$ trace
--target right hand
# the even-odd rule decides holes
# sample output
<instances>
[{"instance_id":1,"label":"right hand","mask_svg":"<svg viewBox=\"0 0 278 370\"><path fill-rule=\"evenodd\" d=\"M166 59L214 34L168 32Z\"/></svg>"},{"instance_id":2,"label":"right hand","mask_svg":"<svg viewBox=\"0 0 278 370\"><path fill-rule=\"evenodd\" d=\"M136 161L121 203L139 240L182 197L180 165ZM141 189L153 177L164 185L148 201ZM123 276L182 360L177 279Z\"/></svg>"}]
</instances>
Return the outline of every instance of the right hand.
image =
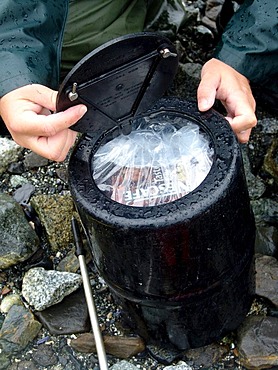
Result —
<instances>
[{"instance_id":1,"label":"right hand","mask_svg":"<svg viewBox=\"0 0 278 370\"><path fill-rule=\"evenodd\" d=\"M201 80L197 93L198 97L198 106L200 111L205 111L209 109L213 106L215 99L220 100L227 112L226 118L230 124L240 143L244 143L248 142L252 129L257 123L257 119L255 113L256 104L252 93L248 79L231 67L219 60L213 58L204 64L202 69Z\"/></svg>"},{"instance_id":2,"label":"right hand","mask_svg":"<svg viewBox=\"0 0 278 370\"><path fill-rule=\"evenodd\" d=\"M75 123L86 113L87 109L85 105L76 105L62 112L52 114L56 108L56 100L58 92L39 84L31 84L14 90L3 96L0 100L0 114L15 142L20 145L33 151L42 156L54 161L63 161L66 157L76 138L77 133L69 128Z\"/></svg>"}]
</instances>

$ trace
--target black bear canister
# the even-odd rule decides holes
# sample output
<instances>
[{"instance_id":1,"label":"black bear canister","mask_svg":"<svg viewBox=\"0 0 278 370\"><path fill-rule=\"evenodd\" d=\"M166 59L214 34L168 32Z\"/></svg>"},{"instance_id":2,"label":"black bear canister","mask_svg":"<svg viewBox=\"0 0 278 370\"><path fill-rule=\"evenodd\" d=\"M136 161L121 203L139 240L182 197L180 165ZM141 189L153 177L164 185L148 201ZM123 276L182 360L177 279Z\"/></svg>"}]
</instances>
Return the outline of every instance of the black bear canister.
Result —
<instances>
[{"instance_id":1,"label":"black bear canister","mask_svg":"<svg viewBox=\"0 0 278 370\"><path fill-rule=\"evenodd\" d=\"M178 56L173 44L164 36L152 33L138 33L116 39L96 49L80 61L67 75L60 88L57 101L57 112L75 104L84 103L88 108L87 113L73 128L82 134L73 151L69 163L69 182L71 193L86 233L96 268L109 287L117 302L123 307L126 318L136 331L148 342L168 343L181 350L202 346L217 340L240 325L248 312L254 295L254 252L255 226L245 179L240 147L227 121L215 110L199 113L196 102L163 95L173 80L178 67Z\"/></svg>"}]
</instances>

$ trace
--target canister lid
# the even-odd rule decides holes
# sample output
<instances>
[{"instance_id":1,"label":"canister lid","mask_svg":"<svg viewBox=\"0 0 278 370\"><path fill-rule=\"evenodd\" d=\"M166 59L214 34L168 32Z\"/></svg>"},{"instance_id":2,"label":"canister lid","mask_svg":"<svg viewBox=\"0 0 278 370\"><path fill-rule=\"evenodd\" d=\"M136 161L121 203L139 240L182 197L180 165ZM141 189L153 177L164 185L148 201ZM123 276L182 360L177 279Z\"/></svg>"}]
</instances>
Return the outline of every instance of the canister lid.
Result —
<instances>
[{"instance_id":1,"label":"canister lid","mask_svg":"<svg viewBox=\"0 0 278 370\"><path fill-rule=\"evenodd\" d=\"M87 113L71 128L82 133L95 134L100 134L110 129L117 127L124 133L129 132L133 117L144 112L154 104L165 92L173 80L178 66L178 57L174 46L165 36L156 33L142 32L117 38L96 49L83 58L67 75L61 85L57 99L57 112L62 111L74 105L82 103L86 105L88 109Z\"/></svg>"}]
</instances>

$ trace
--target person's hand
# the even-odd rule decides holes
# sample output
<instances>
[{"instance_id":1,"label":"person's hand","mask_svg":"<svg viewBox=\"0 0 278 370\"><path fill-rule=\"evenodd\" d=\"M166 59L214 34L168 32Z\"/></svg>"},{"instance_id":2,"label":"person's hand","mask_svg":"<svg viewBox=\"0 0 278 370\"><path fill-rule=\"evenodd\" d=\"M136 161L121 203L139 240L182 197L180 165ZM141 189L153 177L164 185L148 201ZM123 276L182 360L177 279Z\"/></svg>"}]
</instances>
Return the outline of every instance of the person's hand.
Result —
<instances>
[{"instance_id":1,"label":"person's hand","mask_svg":"<svg viewBox=\"0 0 278 370\"><path fill-rule=\"evenodd\" d=\"M15 142L24 147L30 149L40 155L54 161L64 161L69 150L75 141L77 133L68 128L78 121L85 113L87 109L85 105L77 105L66 110L66 111L52 114L56 108L56 102L57 92L39 84L32 84L16 89L3 96L0 100L0 114Z\"/></svg>"},{"instance_id":2,"label":"person's hand","mask_svg":"<svg viewBox=\"0 0 278 370\"><path fill-rule=\"evenodd\" d=\"M215 99L219 99L225 108L227 113L226 119L228 120L239 141L245 144L249 139L251 129L256 125L257 121L255 113L256 104L247 78L239 73L234 69L226 64L218 60L213 58L203 65L201 76L201 81L199 85L197 93L198 107L200 111L205 111L209 109L213 106Z\"/></svg>"}]
</instances>

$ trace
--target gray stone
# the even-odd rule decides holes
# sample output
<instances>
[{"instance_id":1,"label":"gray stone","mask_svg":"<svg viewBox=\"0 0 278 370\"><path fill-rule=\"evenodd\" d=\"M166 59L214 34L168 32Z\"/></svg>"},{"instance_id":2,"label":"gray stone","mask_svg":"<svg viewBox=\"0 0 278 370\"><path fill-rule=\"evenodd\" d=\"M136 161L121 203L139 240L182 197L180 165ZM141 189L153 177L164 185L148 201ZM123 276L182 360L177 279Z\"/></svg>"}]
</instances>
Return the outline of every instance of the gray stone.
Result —
<instances>
[{"instance_id":1,"label":"gray stone","mask_svg":"<svg viewBox=\"0 0 278 370\"><path fill-rule=\"evenodd\" d=\"M57 271L64 271L76 273L79 268L79 262L77 257L75 254L75 247L72 247L68 252L67 254L60 262L57 266Z\"/></svg>"},{"instance_id":2,"label":"gray stone","mask_svg":"<svg viewBox=\"0 0 278 370\"><path fill-rule=\"evenodd\" d=\"M36 168L48 165L49 161L49 160L33 152L30 152L26 154L24 162L25 167L28 169Z\"/></svg>"},{"instance_id":3,"label":"gray stone","mask_svg":"<svg viewBox=\"0 0 278 370\"><path fill-rule=\"evenodd\" d=\"M193 368L184 362L182 361L180 361L177 365L173 365L164 367L164 370L193 370Z\"/></svg>"},{"instance_id":4,"label":"gray stone","mask_svg":"<svg viewBox=\"0 0 278 370\"><path fill-rule=\"evenodd\" d=\"M39 243L39 238L28 222L22 209L18 203L10 196L0 192L0 269L5 269L18 263L26 260L38 249Z\"/></svg>"},{"instance_id":5,"label":"gray stone","mask_svg":"<svg viewBox=\"0 0 278 370\"><path fill-rule=\"evenodd\" d=\"M25 360L21 360L23 361L13 363L8 369L9 370L38 370L37 364L33 363L35 362Z\"/></svg>"},{"instance_id":6,"label":"gray stone","mask_svg":"<svg viewBox=\"0 0 278 370\"><path fill-rule=\"evenodd\" d=\"M209 368L219 361L226 355L228 351L226 346L223 346L216 343L214 343L207 346L202 347L198 348L190 349L185 352L186 358L186 359L190 360L194 362L194 365L197 365L203 368Z\"/></svg>"},{"instance_id":7,"label":"gray stone","mask_svg":"<svg viewBox=\"0 0 278 370\"><path fill-rule=\"evenodd\" d=\"M35 315L46 329L52 334L59 334L57 335L88 332L91 327L87 306L83 288L81 288L64 298L61 302L46 309L45 310L36 312Z\"/></svg>"},{"instance_id":8,"label":"gray stone","mask_svg":"<svg viewBox=\"0 0 278 370\"><path fill-rule=\"evenodd\" d=\"M245 173L248 188L250 199L254 200L260 198L264 193L266 189L266 187L262 179L258 176L253 175L252 171L251 170L250 161L248 156L247 149L245 145L241 145L242 151L242 155Z\"/></svg>"},{"instance_id":9,"label":"gray stone","mask_svg":"<svg viewBox=\"0 0 278 370\"><path fill-rule=\"evenodd\" d=\"M237 347L240 363L248 369L263 369L270 368L278 365L278 339L277 335L278 331L278 318L273 317L251 316L245 320L243 325L238 331L238 336Z\"/></svg>"},{"instance_id":10,"label":"gray stone","mask_svg":"<svg viewBox=\"0 0 278 370\"><path fill-rule=\"evenodd\" d=\"M10 361L8 357L5 353L0 353L0 370L9 369L7 368L12 369L8 366L10 365Z\"/></svg>"},{"instance_id":11,"label":"gray stone","mask_svg":"<svg viewBox=\"0 0 278 370\"><path fill-rule=\"evenodd\" d=\"M269 256L260 256L256 258L256 294L269 300L278 308L278 262L276 258Z\"/></svg>"},{"instance_id":12,"label":"gray stone","mask_svg":"<svg viewBox=\"0 0 278 370\"><path fill-rule=\"evenodd\" d=\"M13 195L14 199L20 204L27 204L29 201L31 196L34 194L35 190L35 186L29 183L25 183L25 184L15 191Z\"/></svg>"},{"instance_id":13,"label":"gray stone","mask_svg":"<svg viewBox=\"0 0 278 370\"><path fill-rule=\"evenodd\" d=\"M19 295L19 294L14 293L16 294L10 294L6 296L2 299L0 307L0 311L3 313L7 313L14 304L19 305L23 305L23 304Z\"/></svg>"},{"instance_id":14,"label":"gray stone","mask_svg":"<svg viewBox=\"0 0 278 370\"><path fill-rule=\"evenodd\" d=\"M46 367L57 364L58 362L58 357L55 353L53 349L49 345L43 344L45 345L40 345L35 351L34 349L32 356L34 360L37 364L41 366Z\"/></svg>"},{"instance_id":15,"label":"gray stone","mask_svg":"<svg viewBox=\"0 0 278 370\"><path fill-rule=\"evenodd\" d=\"M25 184L28 183L28 180L22 176L20 175L12 175L10 178L10 183L13 188L16 188Z\"/></svg>"},{"instance_id":16,"label":"gray stone","mask_svg":"<svg viewBox=\"0 0 278 370\"><path fill-rule=\"evenodd\" d=\"M278 154L277 156L278 150L278 140L274 139L270 147L267 152L266 157L265 155L263 166L263 170L271 176L274 180L277 185L278 183Z\"/></svg>"},{"instance_id":17,"label":"gray stone","mask_svg":"<svg viewBox=\"0 0 278 370\"><path fill-rule=\"evenodd\" d=\"M274 221L278 219L278 202L273 199L267 198L261 198L250 202L251 203L255 217L257 223L261 222L262 223L270 223L270 224Z\"/></svg>"},{"instance_id":18,"label":"gray stone","mask_svg":"<svg viewBox=\"0 0 278 370\"><path fill-rule=\"evenodd\" d=\"M268 135L277 135L278 133L278 127L277 122L278 124L278 119L273 117L266 117L268 118L263 118L260 120L260 124L262 128L262 133Z\"/></svg>"},{"instance_id":19,"label":"gray stone","mask_svg":"<svg viewBox=\"0 0 278 370\"><path fill-rule=\"evenodd\" d=\"M37 336L41 328L41 324L36 320L33 315L29 310L22 306L18 305L13 305L9 311L5 319L0 332L0 348L2 348L3 352L7 354L17 353L24 349L28 344L31 341Z\"/></svg>"},{"instance_id":20,"label":"gray stone","mask_svg":"<svg viewBox=\"0 0 278 370\"><path fill-rule=\"evenodd\" d=\"M151 355L154 358L160 363L170 365L181 358L181 352L178 350L168 346L158 345L148 344L147 347L148 351Z\"/></svg>"},{"instance_id":21,"label":"gray stone","mask_svg":"<svg viewBox=\"0 0 278 370\"><path fill-rule=\"evenodd\" d=\"M64 297L76 290L82 284L82 278L79 274L64 272L60 272L52 270L48 271L40 267L29 269L23 278L22 289L22 294L26 301L38 311L42 311L46 308L58 303L62 301Z\"/></svg>"},{"instance_id":22,"label":"gray stone","mask_svg":"<svg viewBox=\"0 0 278 370\"><path fill-rule=\"evenodd\" d=\"M138 370L138 368L134 365L125 360L122 360L115 364L111 367L110 366L110 370Z\"/></svg>"},{"instance_id":23,"label":"gray stone","mask_svg":"<svg viewBox=\"0 0 278 370\"><path fill-rule=\"evenodd\" d=\"M278 254L278 230L276 227L272 226L257 224L256 227L256 232L255 251L256 253L271 256L277 256Z\"/></svg>"},{"instance_id":24,"label":"gray stone","mask_svg":"<svg viewBox=\"0 0 278 370\"><path fill-rule=\"evenodd\" d=\"M66 256L61 260L57 266L57 271L64 271L71 272L75 273L80 268L79 261L76 255L75 254L75 246L73 246L73 247L69 249ZM89 263L92 259L91 252L89 248L88 243L86 239L84 239L83 242L85 257L86 264L90 264Z\"/></svg>"},{"instance_id":25,"label":"gray stone","mask_svg":"<svg viewBox=\"0 0 278 370\"><path fill-rule=\"evenodd\" d=\"M18 145L12 140L8 138L1 138L0 136L0 174L1 174L6 171L6 170L10 163L17 161L19 156L23 149L23 148Z\"/></svg>"}]
</instances>

